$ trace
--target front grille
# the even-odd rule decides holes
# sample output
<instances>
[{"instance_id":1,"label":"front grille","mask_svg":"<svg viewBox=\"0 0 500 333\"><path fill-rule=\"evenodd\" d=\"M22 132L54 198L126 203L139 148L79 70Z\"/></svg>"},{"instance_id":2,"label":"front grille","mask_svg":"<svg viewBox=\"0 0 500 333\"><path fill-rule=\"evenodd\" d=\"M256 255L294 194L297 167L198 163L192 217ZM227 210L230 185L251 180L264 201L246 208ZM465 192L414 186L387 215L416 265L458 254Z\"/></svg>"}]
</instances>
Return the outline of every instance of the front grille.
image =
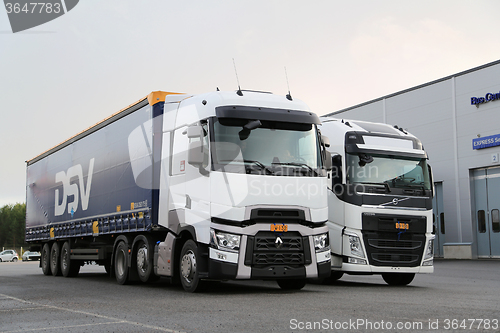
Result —
<instances>
[{"instance_id":1,"label":"front grille","mask_svg":"<svg viewBox=\"0 0 500 333\"><path fill-rule=\"evenodd\" d=\"M362 232L369 263L375 266L390 266L415 267L419 265L423 255L425 243L426 219L424 216L410 216L383 214L362 214L362 220L363 230ZM401 223L407 224L409 229L403 230L397 229L396 225Z\"/></svg>"},{"instance_id":2,"label":"front grille","mask_svg":"<svg viewBox=\"0 0 500 333\"><path fill-rule=\"evenodd\" d=\"M390 239L369 239L368 241L370 246L371 246L378 249L394 249L392 250L399 249L417 249L422 246L422 242L420 241L388 240Z\"/></svg>"},{"instance_id":3,"label":"front grille","mask_svg":"<svg viewBox=\"0 0 500 333\"><path fill-rule=\"evenodd\" d=\"M277 251L277 239L278 235L272 235L270 236L266 236L256 237L255 242L255 251ZM297 250L302 251L302 237L295 237L279 236L282 241L280 244L280 250L285 251L293 250Z\"/></svg>"},{"instance_id":4,"label":"front grille","mask_svg":"<svg viewBox=\"0 0 500 333\"><path fill-rule=\"evenodd\" d=\"M285 265L293 267L297 267L311 263L311 257L309 247L309 241L307 237L303 237L297 232L289 232L277 233L268 231L264 232L261 231L253 237L248 237L245 264L251 266L260 268L273 265Z\"/></svg>"},{"instance_id":5,"label":"front grille","mask_svg":"<svg viewBox=\"0 0 500 333\"><path fill-rule=\"evenodd\" d=\"M389 265L397 263L402 264L413 264L418 265L419 260L420 256L419 255L405 254L390 254L376 253L372 253L371 258L376 262L378 262L385 265Z\"/></svg>"},{"instance_id":6,"label":"front grille","mask_svg":"<svg viewBox=\"0 0 500 333\"><path fill-rule=\"evenodd\" d=\"M304 257L303 253L254 253L254 259L253 261L255 265L304 265Z\"/></svg>"}]
</instances>

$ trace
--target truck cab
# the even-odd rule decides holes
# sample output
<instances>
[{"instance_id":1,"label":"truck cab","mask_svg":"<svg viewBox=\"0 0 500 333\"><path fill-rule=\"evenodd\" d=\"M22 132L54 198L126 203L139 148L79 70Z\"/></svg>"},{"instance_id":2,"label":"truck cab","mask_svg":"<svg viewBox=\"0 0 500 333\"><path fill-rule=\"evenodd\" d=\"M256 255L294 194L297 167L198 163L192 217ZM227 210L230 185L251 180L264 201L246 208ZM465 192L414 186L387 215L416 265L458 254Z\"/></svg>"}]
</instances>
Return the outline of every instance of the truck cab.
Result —
<instances>
[{"instance_id":1,"label":"truck cab","mask_svg":"<svg viewBox=\"0 0 500 333\"><path fill-rule=\"evenodd\" d=\"M329 226L332 251L332 274L330 280L338 279L344 274L380 274L389 285L406 285L412 281L416 273L433 273L433 243L432 200L433 196L432 173L427 162L427 155L420 140L403 129L385 124L323 117L321 131L330 138L329 150L332 156L332 170L328 186Z\"/></svg>"}]
</instances>

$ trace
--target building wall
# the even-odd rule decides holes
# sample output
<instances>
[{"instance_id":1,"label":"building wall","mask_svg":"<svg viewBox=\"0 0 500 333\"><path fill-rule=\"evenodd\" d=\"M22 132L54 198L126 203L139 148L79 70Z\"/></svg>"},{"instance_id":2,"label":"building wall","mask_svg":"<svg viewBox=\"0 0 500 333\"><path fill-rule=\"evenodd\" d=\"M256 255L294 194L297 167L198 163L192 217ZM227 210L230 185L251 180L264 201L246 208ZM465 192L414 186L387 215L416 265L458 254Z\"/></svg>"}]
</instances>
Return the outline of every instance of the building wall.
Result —
<instances>
[{"instance_id":1,"label":"building wall","mask_svg":"<svg viewBox=\"0 0 500 333\"><path fill-rule=\"evenodd\" d=\"M429 156L429 163L433 167L434 181L443 181L443 198L446 228L445 243L472 243L472 254L476 254L476 226L473 195L473 185L470 177L471 169L499 165L492 162L492 154L500 152L500 146L477 150L473 150L472 140L479 137L500 134L500 99L477 106L471 105L471 97L483 97L488 93L498 93L500 89L500 61L492 63L400 92L329 114L338 118L383 122L404 128L421 140Z\"/></svg>"}]
</instances>

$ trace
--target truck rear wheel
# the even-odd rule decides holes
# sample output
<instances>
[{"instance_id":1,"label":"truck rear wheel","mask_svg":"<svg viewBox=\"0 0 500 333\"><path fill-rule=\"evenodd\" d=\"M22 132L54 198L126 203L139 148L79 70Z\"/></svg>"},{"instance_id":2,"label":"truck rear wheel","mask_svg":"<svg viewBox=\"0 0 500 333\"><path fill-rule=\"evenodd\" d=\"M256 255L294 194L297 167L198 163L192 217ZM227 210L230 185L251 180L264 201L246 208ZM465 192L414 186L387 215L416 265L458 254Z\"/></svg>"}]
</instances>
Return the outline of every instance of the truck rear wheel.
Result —
<instances>
[{"instance_id":1,"label":"truck rear wheel","mask_svg":"<svg viewBox=\"0 0 500 333\"><path fill-rule=\"evenodd\" d=\"M120 285L128 284L129 281L128 276L129 272L128 261L128 247L123 241L118 244L116 248L114 256L114 268L116 280Z\"/></svg>"},{"instance_id":2,"label":"truck rear wheel","mask_svg":"<svg viewBox=\"0 0 500 333\"><path fill-rule=\"evenodd\" d=\"M306 284L306 279L283 279L281 280L277 280L277 282L280 288L284 290L299 290L303 288Z\"/></svg>"},{"instance_id":3,"label":"truck rear wheel","mask_svg":"<svg viewBox=\"0 0 500 333\"><path fill-rule=\"evenodd\" d=\"M48 243L45 243L42 249L41 254L41 261L40 266L41 264L42 271L44 275L49 275L51 274L50 261L50 247Z\"/></svg>"},{"instance_id":4,"label":"truck rear wheel","mask_svg":"<svg viewBox=\"0 0 500 333\"><path fill-rule=\"evenodd\" d=\"M50 255L50 266L51 272L53 276L60 276L62 275L60 263L60 248L58 243L54 242L51 248Z\"/></svg>"},{"instance_id":5,"label":"truck rear wheel","mask_svg":"<svg viewBox=\"0 0 500 333\"><path fill-rule=\"evenodd\" d=\"M134 260L138 275L139 279L143 282L151 282L156 281L159 277L154 272L154 265L153 258L154 254L153 243L151 239L147 237L141 235L137 243L136 249L133 260Z\"/></svg>"},{"instance_id":6,"label":"truck rear wheel","mask_svg":"<svg viewBox=\"0 0 500 333\"><path fill-rule=\"evenodd\" d=\"M69 242L65 242L61 250L61 255L60 259L62 275L65 277L74 277L78 275L80 268L80 264L75 260L71 260L70 257L71 251Z\"/></svg>"},{"instance_id":7,"label":"truck rear wheel","mask_svg":"<svg viewBox=\"0 0 500 333\"><path fill-rule=\"evenodd\" d=\"M193 240L188 240L183 246L181 251L179 263L179 270L181 283L185 291L189 292L193 292L200 291L205 287L206 283L199 278L199 272L197 269L198 252L198 248L196 244Z\"/></svg>"},{"instance_id":8,"label":"truck rear wheel","mask_svg":"<svg viewBox=\"0 0 500 333\"><path fill-rule=\"evenodd\" d=\"M407 285L411 283L415 276L415 273L384 273L383 272L382 277L387 284L395 286L402 286Z\"/></svg>"}]
</instances>

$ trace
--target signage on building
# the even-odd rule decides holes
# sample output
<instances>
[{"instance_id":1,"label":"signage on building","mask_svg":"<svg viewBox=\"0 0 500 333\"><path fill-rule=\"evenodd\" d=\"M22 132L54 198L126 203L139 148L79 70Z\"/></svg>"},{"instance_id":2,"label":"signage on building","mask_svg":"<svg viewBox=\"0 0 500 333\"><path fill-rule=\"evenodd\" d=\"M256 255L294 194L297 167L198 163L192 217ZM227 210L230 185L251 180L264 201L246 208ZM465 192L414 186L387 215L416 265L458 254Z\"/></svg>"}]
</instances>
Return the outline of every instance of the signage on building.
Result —
<instances>
[{"instance_id":1,"label":"signage on building","mask_svg":"<svg viewBox=\"0 0 500 333\"><path fill-rule=\"evenodd\" d=\"M498 93L488 93L483 97L471 97L471 105L475 105L478 106L481 104L483 104L492 101L499 100L500 98L500 92Z\"/></svg>"},{"instance_id":2,"label":"signage on building","mask_svg":"<svg viewBox=\"0 0 500 333\"><path fill-rule=\"evenodd\" d=\"M472 140L473 148L474 150L479 149L487 148L496 146L500 146L500 134L495 135L474 139Z\"/></svg>"}]
</instances>

